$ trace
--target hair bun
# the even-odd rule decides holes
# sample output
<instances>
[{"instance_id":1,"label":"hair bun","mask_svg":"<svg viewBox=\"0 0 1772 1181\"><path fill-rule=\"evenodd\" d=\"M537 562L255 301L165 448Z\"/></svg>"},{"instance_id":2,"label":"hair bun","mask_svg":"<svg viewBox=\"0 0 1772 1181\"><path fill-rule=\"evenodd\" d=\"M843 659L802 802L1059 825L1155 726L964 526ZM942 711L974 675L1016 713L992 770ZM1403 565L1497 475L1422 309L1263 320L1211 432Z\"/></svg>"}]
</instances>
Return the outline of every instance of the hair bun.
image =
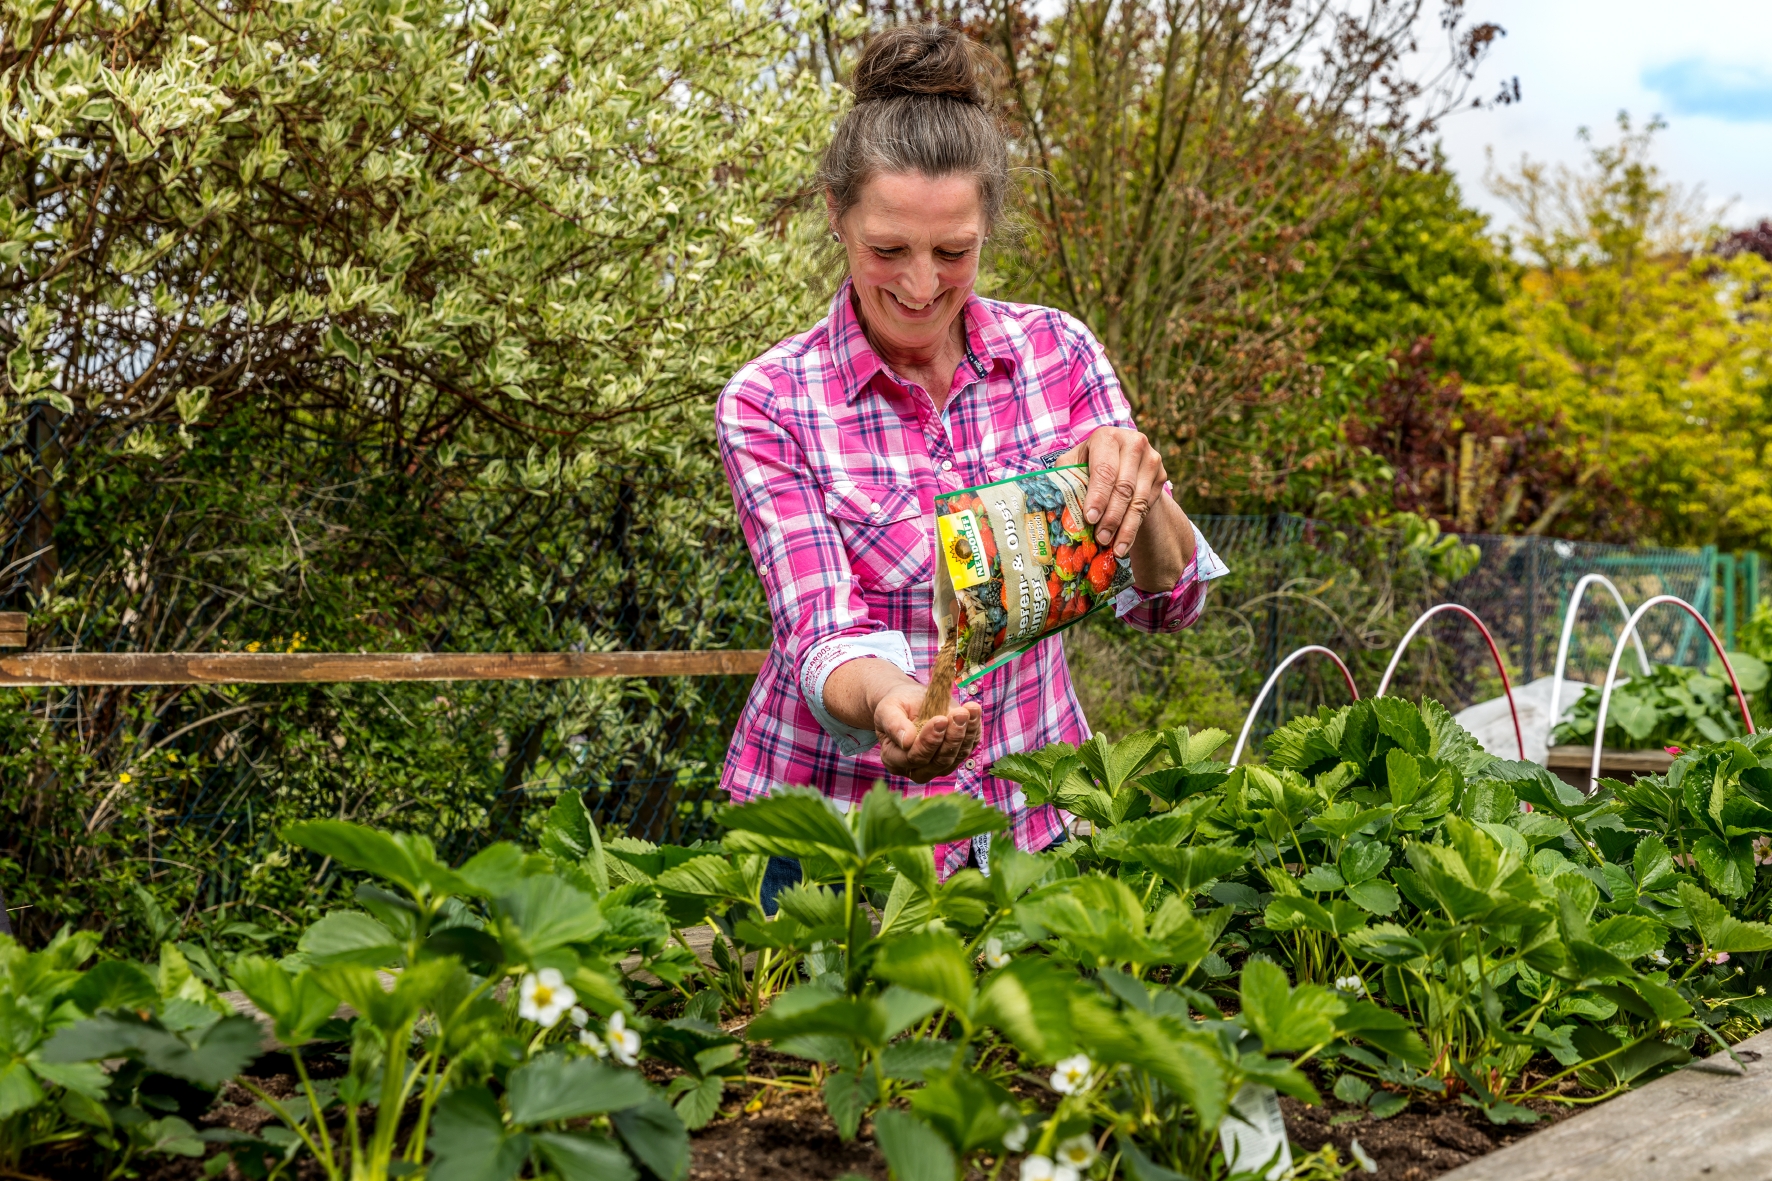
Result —
<instances>
[{"instance_id":1,"label":"hair bun","mask_svg":"<svg viewBox=\"0 0 1772 1181\"><path fill-rule=\"evenodd\" d=\"M857 104L903 97L942 97L988 109L994 104L993 63L985 50L959 31L934 24L906 24L884 30L869 40L854 71L851 85Z\"/></svg>"}]
</instances>

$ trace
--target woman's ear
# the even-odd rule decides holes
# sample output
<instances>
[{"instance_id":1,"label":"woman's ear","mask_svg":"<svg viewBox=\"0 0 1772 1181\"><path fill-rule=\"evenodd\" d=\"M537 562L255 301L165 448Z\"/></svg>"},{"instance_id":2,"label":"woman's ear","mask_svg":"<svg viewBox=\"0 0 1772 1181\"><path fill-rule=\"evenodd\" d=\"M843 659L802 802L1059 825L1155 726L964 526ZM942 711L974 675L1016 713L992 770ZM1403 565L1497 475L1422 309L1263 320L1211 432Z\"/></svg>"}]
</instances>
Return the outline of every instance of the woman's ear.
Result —
<instances>
[{"instance_id":1,"label":"woman's ear","mask_svg":"<svg viewBox=\"0 0 1772 1181\"><path fill-rule=\"evenodd\" d=\"M828 226L834 241L841 242L842 238L839 212L834 195L827 189L824 193L827 215Z\"/></svg>"}]
</instances>

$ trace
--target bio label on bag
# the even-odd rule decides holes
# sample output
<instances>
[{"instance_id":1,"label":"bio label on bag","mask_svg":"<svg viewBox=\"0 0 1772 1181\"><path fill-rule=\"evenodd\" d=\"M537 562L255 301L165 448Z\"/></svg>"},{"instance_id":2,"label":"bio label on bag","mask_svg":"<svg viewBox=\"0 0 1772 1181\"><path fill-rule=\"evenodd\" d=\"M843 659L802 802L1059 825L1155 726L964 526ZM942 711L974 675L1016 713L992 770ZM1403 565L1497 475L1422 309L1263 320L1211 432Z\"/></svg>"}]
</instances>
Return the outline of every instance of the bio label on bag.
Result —
<instances>
[{"instance_id":1,"label":"bio label on bag","mask_svg":"<svg viewBox=\"0 0 1772 1181\"><path fill-rule=\"evenodd\" d=\"M1130 562L1098 548L1084 519L1083 498L1087 488L1087 466L1073 465L1040 471L935 497L940 558L935 564L935 615L941 642L953 641L956 681L964 685L1020 655L1033 645L1114 601L1132 581Z\"/></svg>"}]
</instances>

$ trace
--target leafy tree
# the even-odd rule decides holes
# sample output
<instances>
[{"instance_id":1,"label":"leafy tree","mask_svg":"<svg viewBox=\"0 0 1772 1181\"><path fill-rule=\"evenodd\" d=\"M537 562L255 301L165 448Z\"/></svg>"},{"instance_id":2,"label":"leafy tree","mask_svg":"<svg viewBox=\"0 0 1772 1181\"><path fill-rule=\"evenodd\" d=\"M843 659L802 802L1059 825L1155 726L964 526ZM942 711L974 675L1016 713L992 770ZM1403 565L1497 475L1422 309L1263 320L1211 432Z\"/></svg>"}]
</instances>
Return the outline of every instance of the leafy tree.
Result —
<instances>
[{"instance_id":1,"label":"leafy tree","mask_svg":"<svg viewBox=\"0 0 1772 1181\"><path fill-rule=\"evenodd\" d=\"M1291 473L1279 440L1290 421L1275 408L1318 398L1318 373L1308 360L1314 334L1310 313L1399 157L1432 123L1419 117L1457 99L1496 29L1452 24L1450 65L1430 88L1407 81L1398 66L1419 7L1317 0L1303 5L1265 0L1170 0L1141 6L1075 0L1044 25L1013 3L987 7L978 29L1000 52L1009 77L1010 112L1029 173L1026 210L1038 244L1011 266L1007 284L1017 295L1067 308L1095 329L1113 359L1140 421L1168 452L1172 470L1194 503L1272 502ZM1348 217L1315 286L1298 282L1325 226Z\"/></svg>"},{"instance_id":2,"label":"leafy tree","mask_svg":"<svg viewBox=\"0 0 1772 1181\"><path fill-rule=\"evenodd\" d=\"M1772 266L1750 249L1723 256L1700 250L1710 232L1699 220L1694 199L1666 180L1649 158L1656 123L1637 129L1622 115L1617 143L1593 146L1586 171L1551 170L1529 161L1494 184L1516 209L1522 225L1516 247L1532 262L1510 311L1519 338L1503 379L1470 391L1472 401L1513 421L1545 421L1557 415L1567 426L1564 446L1583 474L1604 472L1644 509L1647 535L1667 544L1756 545L1772 542L1772 390L1764 365L1772 339L1772 308L1763 297Z\"/></svg>"},{"instance_id":3,"label":"leafy tree","mask_svg":"<svg viewBox=\"0 0 1772 1181\"><path fill-rule=\"evenodd\" d=\"M664 427L671 409L708 398L742 361L807 318L806 292L784 266L772 219L804 182L834 94L813 72L792 68L799 34L773 12L718 0L470 5L445 0L234 2L218 8L189 0L82 5L25 0L10 6L0 65L9 84L0 118L0 341L8 354L2 425L39 399L158 455L170 445L168 427L199 425L246 401L405 448L484 447L503 432L565 448L611 445L616 425Z\"/></svg>"}]
</instances>

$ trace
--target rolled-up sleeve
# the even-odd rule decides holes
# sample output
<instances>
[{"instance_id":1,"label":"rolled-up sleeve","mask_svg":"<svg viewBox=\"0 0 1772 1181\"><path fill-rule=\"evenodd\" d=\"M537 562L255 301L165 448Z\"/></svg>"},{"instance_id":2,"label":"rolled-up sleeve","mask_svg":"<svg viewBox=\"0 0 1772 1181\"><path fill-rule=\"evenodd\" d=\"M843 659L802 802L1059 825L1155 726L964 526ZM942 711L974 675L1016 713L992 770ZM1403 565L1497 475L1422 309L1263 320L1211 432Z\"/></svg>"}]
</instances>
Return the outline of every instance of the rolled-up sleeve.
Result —
<instances>
[{"instance_id":1,"label":"rolled-up sleeve","mask_svg":"<svg viewBox=\"0 0 1772 1181\"><path fill-rule=\"evenodd\" d=\"M718 443L744 533L769 601L775 647L794 670L803 697L822 727L846 754L858 754L877 743L876 734L840 723L824 707L823 689L832 671L850 659L884 658L910 675L915 671L905 634L889 630L872 616L856 584L842 535L827 512L823 489L809 476L812 469L799 442L774 413L776 394L767 373L752 365L741 371L722 393L717 409Z\"/></svg>"}]
</instances>

